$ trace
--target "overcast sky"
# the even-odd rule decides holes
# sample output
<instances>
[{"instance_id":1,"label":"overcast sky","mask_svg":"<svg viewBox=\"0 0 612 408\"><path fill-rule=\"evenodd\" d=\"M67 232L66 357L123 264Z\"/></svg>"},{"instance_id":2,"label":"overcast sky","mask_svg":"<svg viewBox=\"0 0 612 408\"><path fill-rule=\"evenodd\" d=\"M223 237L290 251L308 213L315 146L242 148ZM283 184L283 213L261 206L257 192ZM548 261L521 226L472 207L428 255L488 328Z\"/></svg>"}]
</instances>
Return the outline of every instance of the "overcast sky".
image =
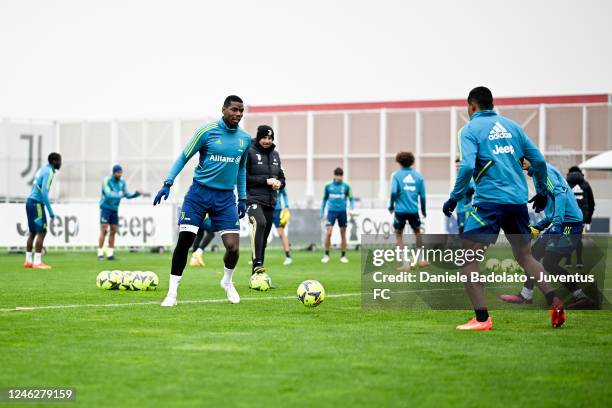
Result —
<instances>
[{"instance_id":1,"label":"overcast sky","mask_svg":"<svg viewBox=\"0 0 612 408\"><path fill-rule=\"evenodd\" d=\"M471 87L482 84L491 87L495 95L510 96L612 92L612 0L547 1L459 1L323 0L289 1L253 0L200 1L104 0L98 1L0 0L0 117L69 118L156 117L216 115L226 94L237 93L250 105L454 98L463 98Z\"/></svg>"}]
</instances>

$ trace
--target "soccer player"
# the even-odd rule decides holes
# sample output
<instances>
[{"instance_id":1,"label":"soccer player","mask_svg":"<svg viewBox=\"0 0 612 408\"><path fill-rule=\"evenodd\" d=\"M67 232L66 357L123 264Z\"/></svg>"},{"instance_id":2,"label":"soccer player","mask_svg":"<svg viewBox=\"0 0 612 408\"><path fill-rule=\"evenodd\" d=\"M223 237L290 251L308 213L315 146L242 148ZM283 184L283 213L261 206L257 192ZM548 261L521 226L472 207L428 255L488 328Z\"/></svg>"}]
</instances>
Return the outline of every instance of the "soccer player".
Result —
<instances>
[{"instance_id":1,"label":"soccer player","mask_svg":"<svg viewBox=\"0 0 612 408\"><path fill-rule=\"evenodd\" d=\"M346 256L346 249L347 243L346 238L347 216L347 207L346 202L349 201L350 210L354 210L354 201L351 188L347 183L343 181L343 170L337 167L334 171L334 180L325 186L321 210L320 213L321 219L325 219L325 210L327 206L326 230L325 243L324 241L325 254L321 260L322 263L328 263L330 258L329 254L331 243L331 237L334 225L337 222L340 229L341 241L341 256L340 261L343 263L348 263L348 259Z\"/></svg>"},{"instance_id":2,"label":"soccer player","mask_svg":"<svg viewBox=\"0 0 612 408\"><path fill-rule=\"evenodd\" d=\"M171 168L165 180L164 185L155 198L152 205L160 204L162 199L167 199L174 180L186 164L195 154L199 152L199 161L196 167L193 182L184 199L178 223L179 227L178 240L173 254L168 293L160 306L171 307L176 305L178 288L187 260L188 252L207 213L211 219L213 231L219 232L226 250L224 257L224 273L220 283L230 303L240 303L240 297L231 281L239 256L239 235L240 227L239 218L243 218L246 213L246 164L247 154L251 139L249 135L239 127L244 111L244 105L241 98L232 94L225 99L222 109L222 118L216 122L205 125L199 128ZM234 190L236 186L238 193L237 204Z\"/></svg>"},{"instance_id":3,"label":"soccer player","mask_svg":"<svg viewBox=\"0 0 612 408\"><path fill-rule=\"evenodd\" d=\"M290 246L287 234L286 233L285 228L288 223L290 216L288 197L285 187L276 192L277 193L276 204L273 215L273 223L277 230L279 237L281 240L285 254L285 259L282 265L290 265L292 262L290 251Z\"/></svg>"},{"instance_id":4,"label":"soccer player","mask_svg":"<svg viewBox=\"0 0 612 408\"><path fill-rule=\"evenodd\" d=\"M100 201L100 228L99 245L97 253L98 260L105 260L103 248L106 235L110 230L108 241L108 251L106 260L115 260L114 254L115 234L116 236L118 221L118 210L121 199L125 198L132 199L140 196L141 192L128 193L125 181L122 178L122 167L117 164L112 167L112 175L104 178L102 184L102 195Z\"/></svg>"},{"instance_id":5,"label":"soccer player","mask_svg":"<svg viewBox=\"0 0 612 408\"><path fill-rule=\"evenodd\" d=\"M532 253L537 260L543 259L543 265L547 272L557 275L569 275L568 271L559 265L561 259L571 253L581 238L583 226L582 220L583 216L575 196L567 182L555 167L547 163L548 202L544 210L544 217L532 227L532 236L537 236L541 233L532 246ZM574 298L574 302L568 305L567 308L586 307L594 306L595 302L584 293L575 282L565 282L564 284ZM510 303L532 303L534 282L529 278L518 295L510 295L504 294L499 297L504 301ZM524 158L523 167L529 176L533 177L533 170L528 160Z\"/></svg>"},{"instance_id":6,"label":"soccer player","mask_svg":"<svg viewBox=\"0 0 612 408\"><path fill-rule=\"evenodd\" d=\"M409 152L398 152L395 159L401 168L392 174L391 181L391 186L390 203L388 209L391 214L394 214L393 225L395 232L396 240L398 247L404 248L403 233L407 221L415 234L417 248L422 247L421 224L421 220L419 214L419 203L422 216L426 219L426 209L425 186L424 180L422 174L412 167L415 160L413 153ZM409 260L404 259L403 266L398 269L406 271L412 269ZM425 267L429 265L428 261L422 260L418 262L420 267Z\"/></svg>"},{"instance_id":7,"label":"soccer player","mask_svg":"<svg viewBox=\"0 0 612 408\"><path fill-rule=\"evenodd\" d=\"M566 179L576 198L583 215L584 230L589 231L591 222L595 207L595 199L590 184L585 178L581 170L578 166L572 166L569 170ZM577 256L576 267L580 269L583 267L582 252L583 246L582 239L577 241L575 250ZM566 267L572 267L572 255L571 253L567 256Z\"/></svg>"},{"instance_id":8,"label":"soccer player","mask_svg":"<svg viewBox=\"0 0 612 408\"><path fill-rule=\"evenodd\" d=\"M456 213L457 211L457 221L459 234L463 234L466 219L469 215L472 205L472 199L475 189L475 184L472 178L470 181L470 186L466 192L464 198L460 200L457 204ZM455 163L458 172L460 160L456 158Z\"/></svg>"},{"instance_id":9,"label":"soccer player","mask_svg":"<svg viewBox=\"0 0 612 408\"><path fill-rule=\"evenodd\" d=\"M192 255L190 261L190 266L195 267L204 267L205 263L203 259L203 253L207 245L211 242L215 235L215 234L212 228L212 224L209 216L207 214L203 222L203 223L198 230L196 237L193 243L192 250Z\"/></svg>"},{"instance_id":10,"label":"soccer player","mask_svg":"<svg viewBox=\"0 0 612 408\"><path fill-rule=\"evenodd\" d=\"M256 138L249 147L246 173L248 214L251 225L252 267L252 274L266 272L264 267L265 253L268 238L273 224L272 220L278 191L285 187L285 178L280 159L280 155L275 149L273 128L266 125L260 125L257 130Z\"/></svg>"},{"instance_id":11,"label":"soccer player","mask_svg":"<svg viewBox=\"0 0 612 408\"><path fill-rule=\"evenodd\" d=\"M547 204L547 176L546 163L541 153L518 124L496 113L491 92L487 87L478 87L471 90L467 99L470 121L459 132L458 141L460 164L456 182L450 197L443 205L443 213L449 217L468 189L472 177L476 184L473 209L465 224L463 235L463 245L466 250L483 251L496 240L501 227L505 233L512 247L514 257L530 276L535 278L545 269L531 254L529 220L527 205L528 191L520 160L527 157L533 168L533 178L537 194L530 200L536 212L542 211ZM493 323L487 309L483 285L469 280L464 284L477 316L465 324L458 326L457 330L492 330ZM550 308L550 314L553 327L560 327L565 321L565 311L562 303L548 283L538 282L539 288L545 295ZM471 272L479 272L478 261L464 264L463 273L469 276Z\"/></svg>"},{"instance_id":12,"label":"soccer player","mask_svg":"<svg viewBox=\"0 0 612 408\"><path fill-rule=\"evenodd\" d=\"M62 160L60 154L53 152L48 155L48 164L40 168L36 173L34 178L31 192L26 202L26 210L28 221L29 233L26 245L26 259L23 267L38 269L52 269L50 266L42 262L42 252L47 229L47 219L45 208L46 208L52 221L55 217L49 198L49 193L55 172L61 168ZM36 242L34 247L34 241L36 237ZM33 256L33 245L35 251Z\"/></svg>"}]
</instances>

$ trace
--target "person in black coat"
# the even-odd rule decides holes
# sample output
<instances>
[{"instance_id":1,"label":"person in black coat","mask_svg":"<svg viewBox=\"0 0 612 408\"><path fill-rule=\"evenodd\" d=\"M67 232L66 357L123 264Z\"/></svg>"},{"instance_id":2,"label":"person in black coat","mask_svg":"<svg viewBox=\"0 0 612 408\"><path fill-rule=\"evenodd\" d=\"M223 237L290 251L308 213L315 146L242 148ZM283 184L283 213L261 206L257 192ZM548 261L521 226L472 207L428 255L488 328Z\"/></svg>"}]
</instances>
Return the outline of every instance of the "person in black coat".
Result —
<instances>
[{"instance_id":1,"label":"person in black coat","mask_svg":"<svg viewBox=\"0 0 612 408\"><path fill-rule=\"evenodd\" d=\"M589 230L595 206L594 196L590 184L586 180L581 170L578 166L572 166L569 170L566 178L569 185L571 187L580 208L583 214L583 223L587 231ZM582 240L578 240L576 247L577 260L576 265L577 268L583 268L582 251L583 249ZM566 266L572 266L571 254L567 257Z\"/></svg>"},{"instance_id":2,"label":"person in black coat","mask_svg":"<svg viewBox=\"0 0 612 408\"><path fill-rule=\"evenodd\" d=\"M266 245L273 223L272 219L277 197L277 191L285 187L285 176L282 168L279 154L275 149L273 128L266 125L260 125L257 130L256 138L249 148L247 162L247 212L252 228L251 233L252 255L252 273L265 273L264 262Z\"/></svg>"}]
</instances>

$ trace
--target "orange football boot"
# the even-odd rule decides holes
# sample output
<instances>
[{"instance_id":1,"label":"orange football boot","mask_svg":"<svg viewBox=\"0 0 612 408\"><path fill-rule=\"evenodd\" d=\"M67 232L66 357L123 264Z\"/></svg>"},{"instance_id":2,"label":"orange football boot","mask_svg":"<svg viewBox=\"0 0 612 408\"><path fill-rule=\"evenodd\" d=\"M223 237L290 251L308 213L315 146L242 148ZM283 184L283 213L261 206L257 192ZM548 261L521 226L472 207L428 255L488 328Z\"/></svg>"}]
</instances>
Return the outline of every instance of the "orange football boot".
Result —
<instances>
[{"instance_id":1,"label":"orange football boot","mask_svg":"<svg viewBox=\"0 0 612 408\"><path fill-rule=\"evenodd\" d=\"M462 325L456 327L457 330L468 331L487 331L493 329L493 325L492 318L489 316L487 320L483 322L479 322L474 318Z\"/></svg>"}]
</instances>

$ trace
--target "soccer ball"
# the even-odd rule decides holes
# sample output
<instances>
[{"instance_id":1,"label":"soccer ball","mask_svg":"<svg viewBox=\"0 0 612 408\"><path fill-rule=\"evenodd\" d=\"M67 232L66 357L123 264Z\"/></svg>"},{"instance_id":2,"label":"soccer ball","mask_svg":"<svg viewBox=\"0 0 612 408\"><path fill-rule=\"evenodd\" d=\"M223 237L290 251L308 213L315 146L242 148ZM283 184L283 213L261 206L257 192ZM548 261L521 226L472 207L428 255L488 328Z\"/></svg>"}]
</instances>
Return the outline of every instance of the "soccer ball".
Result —
<instances>
[{"instance_id":1,"label":"soccer ball","mask_svg":"<svg viewBox=\"0 0 612 408\"><path fill-rule=\"evenodd\" d=\"M114 270L110 272L110 281L112 282L112 286L111 289L114 290L118 289L122 279L122 272L118 270Z\"/></svg>"},{"instance_id":2,"label":"soccer ball","mask_svg":"<svg viewBox=\"0 0 612 408\"><path fill-rule=\"evenodd\" d=\"M145 286L146 284L146 290L152 291L156 290L159 283L159 281L158 277L154 272L150 271L146 271L141 274L144 276Z\"/></svg>"},{"instance_id":3,"label":"soccer ball","mask_svg":"<svg viewBox=\"0 0 612 408\"><path fill-rule=\"evenodd\" d=\"M500 266L500 270L501 272L512 273L515 271L515 264L516 262L512 259L505 259L501 262Z\"/></svg>"},{"instance_id":4,"label":"soccer ball","mask_svg":"<svg viewBox=\"0 0 612 408\"><path fill-rule=\"evenodd\" d=\"M249 283L249 288L260 291L267 291L271 286L271 280L269 276L265 273L256 273L251 276Z\"/></svg>"},{"instance_id":5,"label":"soccer ball","mask_svg":"<svg viewBox=\"0 0 612 408\"><path fill-rule=\"evenodd\" d=\"M321 283L315 280L307 280L300 284L297 290L297 296L299 301L303 304L308 307L315 307L324 301L325 297L325 290Z\"/></svg>"},{"instance_id":6,"label":"soccer ball","mask_svg":"<svg viewBox=\"0 0 612 408\"><path fill-rule=\"evenodd\" d=\"M138 291L147 289L148 283L146 277L142 271L134 271L132 274L132 281L131 283L132 289Z\"/></svg>"},{"instance_id":7,"label":"soccer ball","mask_svg":"<svg viewBox=\"0 0 612 408\"><path fill-rule=\"evenodd\" d=\"M97 287L102 289L109 290L113 288L113 283L111 280L111 272L109 271L102 271L97 275L96 280L96 285Z\"/></svg>"},{"instance_id":8,"label":"soccer ball","mask_svg":"<svg viewBox=\"0 0 612 408\"><path fill-rule=\"evenodd\" d=\"M499 272L501 266L500 261L496 258L492 258L488 260L487 261L485 265L487 271L490 272Z\"/></svg>"},{"instance_id":9,"label":"soccer ball","mask_svg":"<svg viewBox=\"0 0 612 408\"><path fill-rule=\"evenodd\" d=\"M119 286L119 290L132 290L132 278L133 274L129 271L123 271L121 274L121 280Z\"/></svg>"}]
</instances>

